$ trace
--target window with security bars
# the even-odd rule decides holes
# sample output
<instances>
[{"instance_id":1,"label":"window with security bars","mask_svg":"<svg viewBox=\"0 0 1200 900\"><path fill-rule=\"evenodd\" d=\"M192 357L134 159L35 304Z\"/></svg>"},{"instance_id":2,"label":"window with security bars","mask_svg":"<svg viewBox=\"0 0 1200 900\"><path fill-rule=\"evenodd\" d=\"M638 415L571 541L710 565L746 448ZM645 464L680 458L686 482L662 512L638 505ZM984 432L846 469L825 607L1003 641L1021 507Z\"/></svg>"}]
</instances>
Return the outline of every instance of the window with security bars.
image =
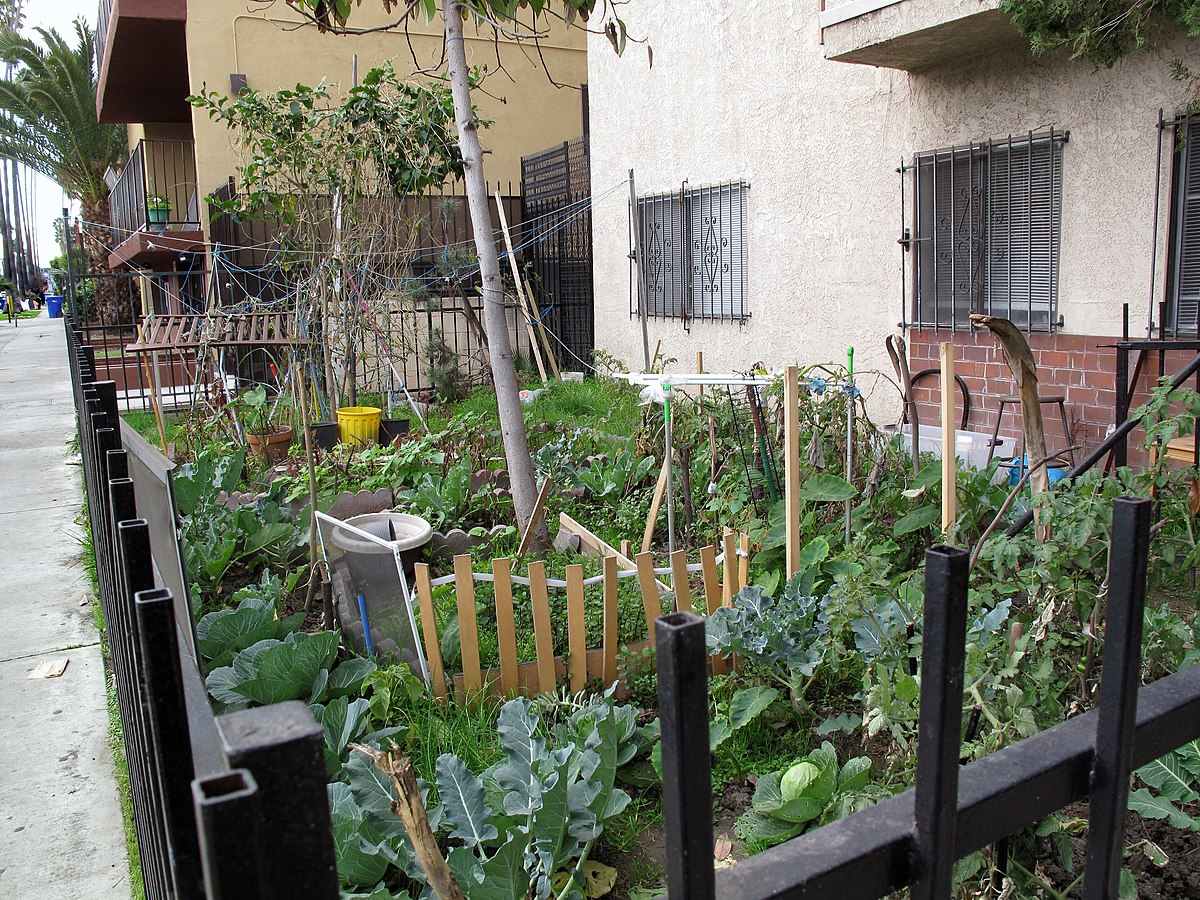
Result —
<instances>
[{"instance_id":1,"label":"window with security bars","mask_svg":"<svg viewBox=\"0 0 1200 900\"><path fill-rule=\"evenodd\" d=\"M737 182L696 188L685 186L678 192L649 195L637 199L641 240L639 256L644 268L645 300L648 316L693 319L747 319L746 300L747 249L746 244L746 183Z\"/></svg>"},{"instance_id":2,"label":"window with security bars","mask_svg":"<svg viewBox=\"0 0 1200 900\"><path fill-rule=\"evenodd\" d=\"M1166 328L1176 337L1192 337L1200 335L1200 113L1175 122L1175 151L1173 163L1171 235L1167 293L1168 303Z\"/></svg>"},{"instance_id":3,"label":"window with security bars","mask_svg":"<svg viewBox=\"0 0 1200 900\"><path fill-rule=\"evenodd\" d=\"M948 328L967 327L972 311L1001 316L1029 331L1052 331L1057 325L1056 314L1061 213L1062 150L1068 134L1053 131L918 154L904 170L912 173L914 193L914 229L907 245L914 253L914 320L917 325Z\"/></svg>"}]
</instances>

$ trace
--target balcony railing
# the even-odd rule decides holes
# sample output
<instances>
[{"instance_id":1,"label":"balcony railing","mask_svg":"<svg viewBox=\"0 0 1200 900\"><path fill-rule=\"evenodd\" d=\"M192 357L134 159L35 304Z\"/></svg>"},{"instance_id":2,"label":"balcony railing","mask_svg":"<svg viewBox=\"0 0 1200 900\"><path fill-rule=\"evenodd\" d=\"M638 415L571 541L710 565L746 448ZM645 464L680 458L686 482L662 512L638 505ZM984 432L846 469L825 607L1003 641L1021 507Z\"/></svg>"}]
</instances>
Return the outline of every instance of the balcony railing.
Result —
<instances>
[{"instance_id":1,"label":"balcony railing","mask_svg":"<svg viewBox=\"0 0 1200 900\"><path fill-rule=\"evenodd\" d=\"M107 36L114 3L114 0L100 0L97 18L96 33L96 44L95 48L96 58L95 63L97 74L103 70L103 61Z\"/></svg>"},{"instance_id":2,"label":"balcony railing","mask_svg":"<svg viewBox=\"0 0 1200 900\"><path fill-rule=\"evenodd\" d=\"M200 225L194 146L192 141L141 140L135 149L110 194L110 224L117 233L118 243L136 232L199 231Z\"/></svg>"}]
</instances>

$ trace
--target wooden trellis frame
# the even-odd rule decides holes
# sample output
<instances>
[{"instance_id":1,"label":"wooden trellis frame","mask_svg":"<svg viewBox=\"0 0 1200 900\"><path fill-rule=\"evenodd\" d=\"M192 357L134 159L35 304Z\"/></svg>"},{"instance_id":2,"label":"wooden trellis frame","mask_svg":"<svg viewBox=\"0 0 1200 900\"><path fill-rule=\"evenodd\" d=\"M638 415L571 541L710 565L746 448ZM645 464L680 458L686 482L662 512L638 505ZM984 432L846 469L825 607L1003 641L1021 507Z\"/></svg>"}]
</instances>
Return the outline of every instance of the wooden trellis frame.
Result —
<instances>
[{"instance_id":1,"label":"wooden trellis frame","mask_svg":"<svg viewBox=\"0 0 1200 900\"><path fill-rule=\"evenodd\" d=\"M688 577L691 572L700 571L707 613L731 602L747 580L749 536L726 532L721 557L712 545L699 550L700 563L689 567L685 550L675 551L666 569L656 569L651 552L637 554L633 568L619 568L619 556L605 554L602 575L585 581L581 564L566 566L565 581L548 580L543 561L530 562L527 577L513 576L509 558L492 559L491 572L475 572L470 554L454 556L454 574L434 580L426 563L415 565L415 583L423 640L433 689L439 700L451 695L472 698L484 690L504 696L554 692L561 677L566 676L571 692L583 690L590 678L608 684L618 681L618 582L621 577L637 577L641 593L647 637L626 645L634 652L654 644L654 622L663 612L658 575L672 573L679 588L675 606L689 611L693 609ZM463 669L462 673L447 673L442 658L433 597L434 586L454 583L459 621ZM500 667L485 670L481 668L474 582L491 580L494 584ZM535 637L536 660L521 663L517 657L513 583L528 584ZM554 654L549 597L550 588L565 590L567 598L568 660ZM602 604L602 646L587 648L586 609L593 598ZM728 661L715 655L712 662L714 672L724 672ZM599 587L589 595L587 587Z\"/></svg>"}]
</instances>

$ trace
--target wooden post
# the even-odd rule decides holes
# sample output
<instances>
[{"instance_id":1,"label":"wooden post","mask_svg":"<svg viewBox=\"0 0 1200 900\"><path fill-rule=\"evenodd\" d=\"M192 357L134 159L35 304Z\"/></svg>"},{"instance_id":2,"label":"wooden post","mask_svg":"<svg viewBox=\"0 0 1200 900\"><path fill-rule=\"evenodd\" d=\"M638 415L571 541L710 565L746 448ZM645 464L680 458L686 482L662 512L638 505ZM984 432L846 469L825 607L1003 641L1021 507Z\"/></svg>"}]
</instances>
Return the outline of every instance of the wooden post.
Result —
<instances>
[{"instance_id":1,"label":"wooden post","mask_svg":"<svg viewBox=\"0 0 1200 900\"><path fill-rule=\"evenodd\" d=\"M587 653L583 567L576 564L566 566L569 664L568 669L570 690L573 694L585 689L587 677Z\"/></svg>"},{"instance_id":2,"label":"wooden post","mask_svg":"<svg viewBox=\"0 0 1200 900\"><path fill-rule=\"evenodd\" d=\"M538 529L540 523L543 516L548 498L554 486L554 478L548 474L544 479L536 499L534 507L517 551L516 562L518 566L526 553L532 537Z\"/></svg>"},{"instance_id":3,"label":"wooden post","mask_svg":"<svg viewBox=\"0 0 1200 900\"><path fill-rule=\"evenodd\" d=\"M798 367L792 364L785 369L784 383L785 471L785 528L786 570L789 578L798 572L800 567L800 469L799 424L798 406L799 402Z\"/></svg>"},{"instance_id":4,"label":"wooden post","mask_svg":"<svg viewBox=\"0 0 1200 900\"><path fill-rule=\"evenodd\" d=\"M680 549L671 554L670 560L674 585L674 612L693 612L691 594L688 576L686 551Z\"/></svg>"},{"instance_id":5,"label":"wooden post","mask_svg":"<svg viewBox=\"0 0 1200 900\"><path fill-rule=\"evenodd\" d=\"M414 566L420 614L422 635L433 689L437 698L444 699L447 694L437 629L436 616L433 605L431 581L428 564L419 563Z\"/></svg>"},{"instance_id":6,"label":"wooden post","mask_svg":"<svg viewBox=\"0 0 1200 900\"><path fill-rule=\"evenodd\" d=\"M519 688L518 663L516 644L510 559L504 557L493 559L492 566L495 590L497 630L501 671L501 689L506 697L516 694Z\"/></svg>"},{"instance_id":7,"label":"wooden post","mask_svg":"<svg viewBox=\"0 0 1200 900\"><path fill-rule=\"evenodd\" d=\"M530 282L526 278L524 281L529 307L535 314L535 320L538 333L552 371L556 380L562 382L561 372L554 349L549 340L548 333L543 321L541 311L537 307Z\"/></svg>"},{"instance_id":8,"label":"wooden post","mask_svg":"<svg viewBox=\"0 0 1200 900\"><path fill-rule=\"evenodd\" d=\"M954 348L952 342L941 342L940 347L941 428L942 434L942 531L947 541L952 541L952 533L957 517L956 488L957 463L956 448L954 357Z\"/></svg>"}]
</instances>

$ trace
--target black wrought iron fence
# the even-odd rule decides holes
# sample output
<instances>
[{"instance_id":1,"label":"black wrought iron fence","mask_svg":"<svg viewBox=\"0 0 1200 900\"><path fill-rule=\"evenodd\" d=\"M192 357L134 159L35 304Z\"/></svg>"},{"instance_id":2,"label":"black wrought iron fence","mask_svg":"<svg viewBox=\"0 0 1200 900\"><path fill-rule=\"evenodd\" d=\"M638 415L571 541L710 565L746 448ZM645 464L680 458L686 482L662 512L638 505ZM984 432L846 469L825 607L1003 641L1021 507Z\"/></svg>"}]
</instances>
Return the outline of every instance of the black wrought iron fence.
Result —
<instances>
[{"instance_id":1,"label":"black wrought iron fence","mask_svg":"<svg viewBox=\"0 0 1200 900\"><path fill-rule=\"evenodd\" d=\"M685 612L658 619L657 640L669 897L695 900L710 898L876 898L910 886L913 898L951 898L953 861L995 843L998 868L1004 869L1008 836L1072 803L1091 797L1084 895L1089 900L1116 900L1131 771L1200 736L1200 664L1138 689L1152 500L1123 498L1115 501L1100 707L960 768L968 562L965 550L934 546L926 554L925 605L916 788L784 843L719 872L714 872L704 620Z\"/></svg>"},{"instance_id":2,"label":"black wrought iron fence","mask_svg":"<svg viewBox=\"0 0 1200 900\"><path fill-rule=\"evenodd\" d=\"M134 823L147 898L336 898L339 893L323 757L323 732L303 703L291 702L213 717L194 651L190 607L177 593L182 577L170 490L170 465L143 442L126 446L118 416L116 383L96 380L96 348L85 344L73 320L66 327L82 462L110 668L115 685L128 762ZM141 510L153 511L154 521L137 517Z\"/></svg>"}]
</instances>

